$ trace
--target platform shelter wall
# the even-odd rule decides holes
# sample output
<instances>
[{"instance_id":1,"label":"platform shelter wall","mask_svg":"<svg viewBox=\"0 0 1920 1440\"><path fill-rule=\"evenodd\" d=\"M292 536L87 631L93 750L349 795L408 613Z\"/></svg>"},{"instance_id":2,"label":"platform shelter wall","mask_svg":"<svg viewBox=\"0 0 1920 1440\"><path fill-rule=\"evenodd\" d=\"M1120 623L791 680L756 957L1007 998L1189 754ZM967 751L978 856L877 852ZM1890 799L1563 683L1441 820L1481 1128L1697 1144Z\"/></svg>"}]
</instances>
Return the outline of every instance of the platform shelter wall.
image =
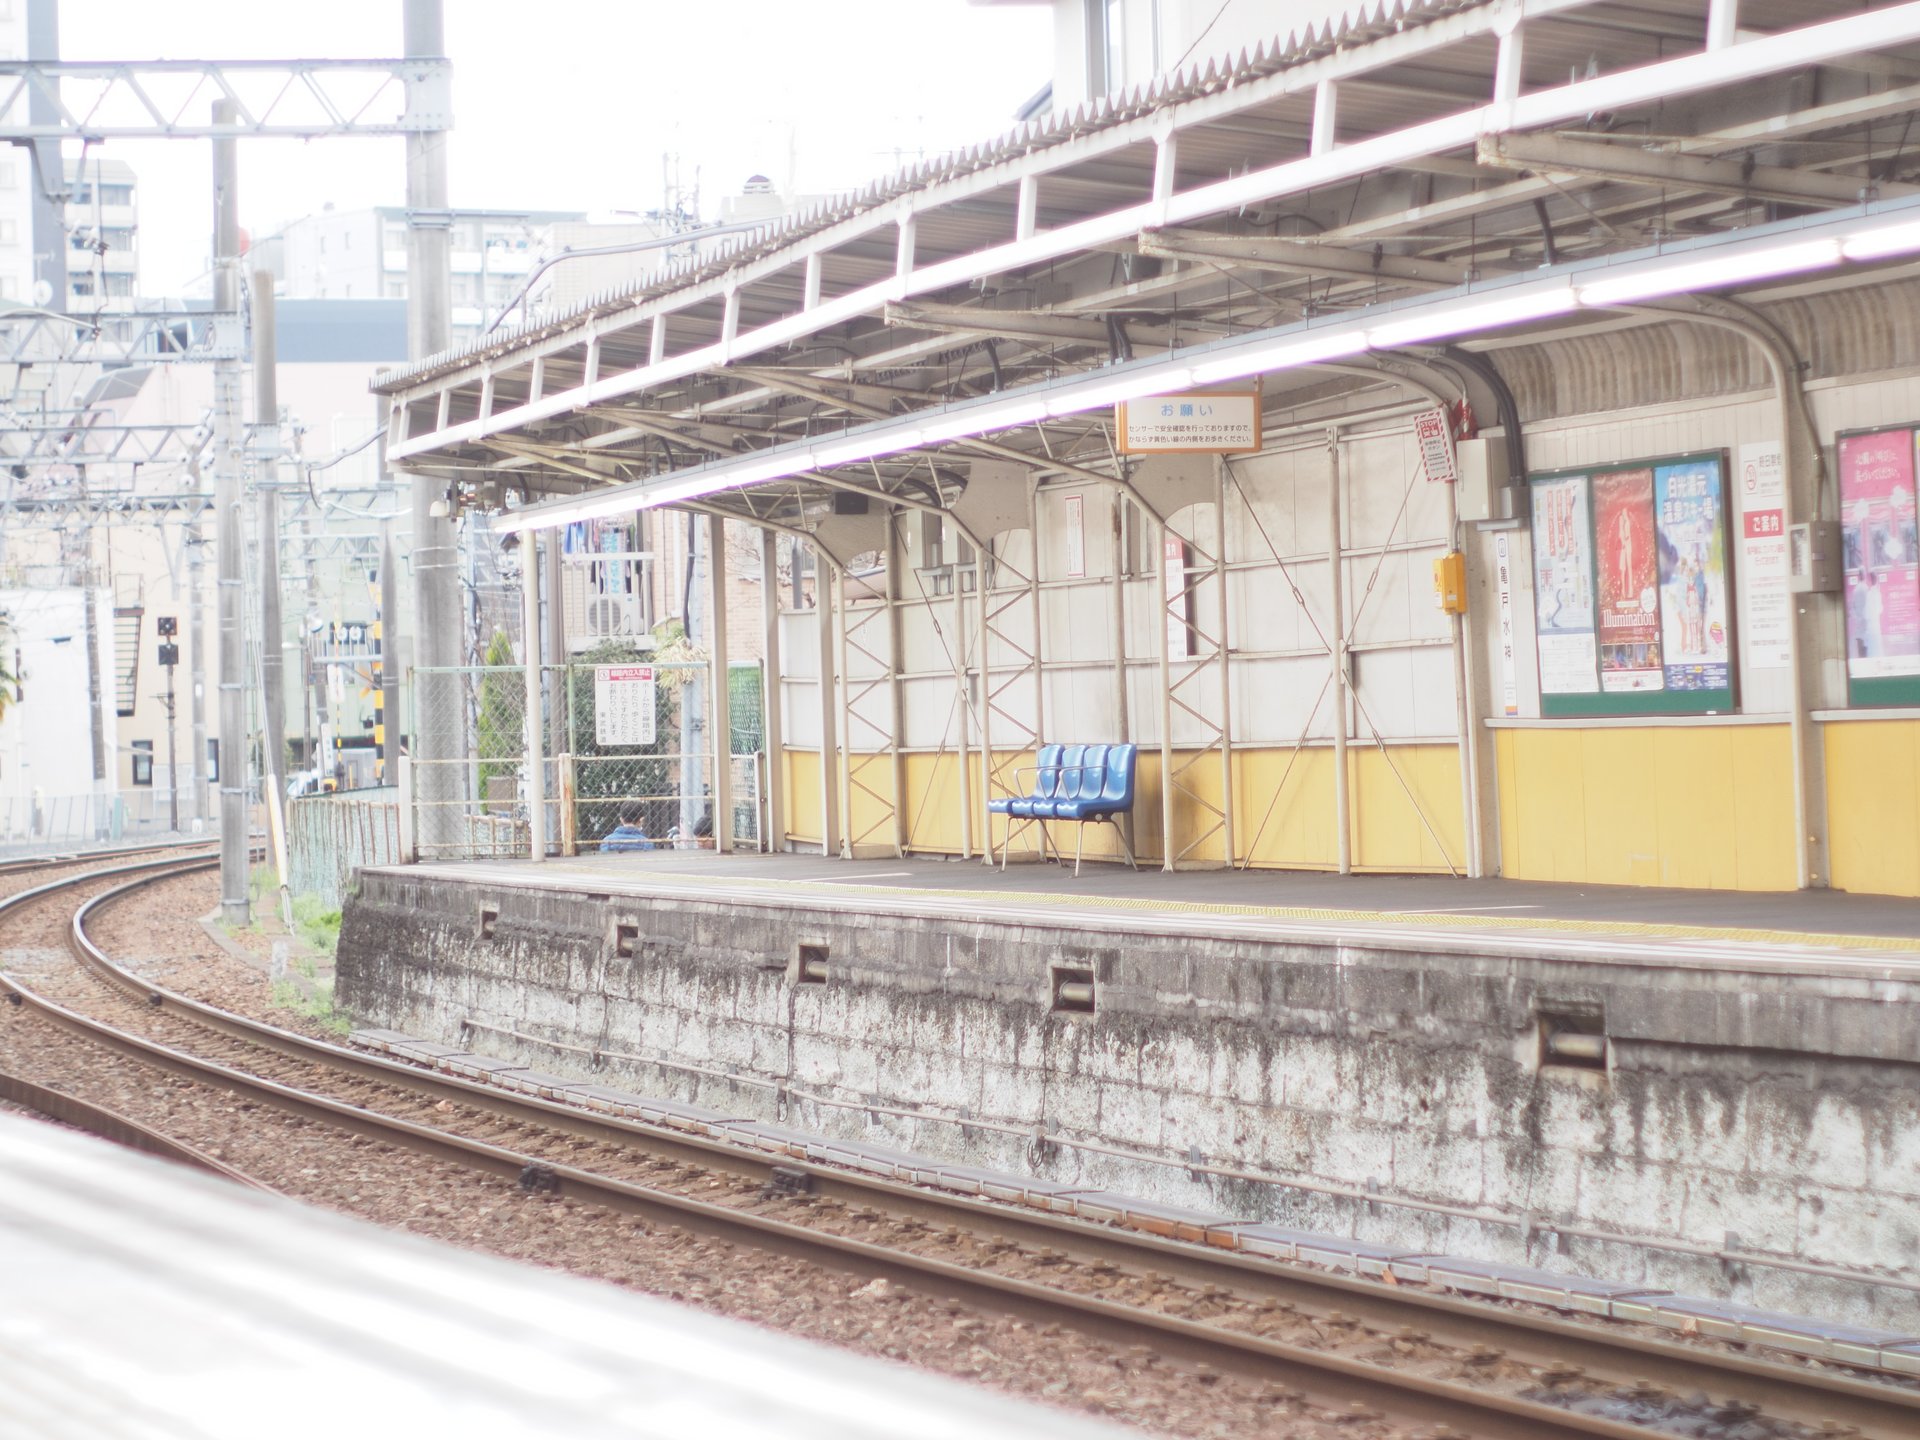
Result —
<instances>
[{"instance_id":1,"label":"platform shelter wall","mask_svg":"<svg viewBox=\"0 0 1920 1440\"><path fill-rule=\"evenodd\" d=\"M1169 617L1158 523L1111 483L1056 477L1032 488L1030 521L986 537L989 624L982 635L977 559L957 534L908 510L891 519L900 570L895 599L851 597L838 621L854 640L828 667L846 707L836 730L836 766L822 767L819 620L806 610L781 615L787 843L822 844L829 774L856 766L837 832L908 852L979 855L1008 843L1005 820L988 817L985 800L1026 782L1039 741L1132 741L1141 747L1131 847L1143 863L1163 864L1163 730L1178 778L1165 829L1178 862L1333 870L1339 861L1334 775L1332 486L1339 486L1341 588L1353 694L1346 715L1350 861L1355 870L1467 873L1470 829L1452 636L1432 594L1431 563L1456 542L1468 552L1471 606L1464 629L1484 870L1521 879L1777 890L1796 885L1790 670L1752 661L1741 641L1738 532L1729 553L1736 700L1731 713L1566 719L1541 716L1530 530L1455 526L1451 487L1426 482L1412 434L1412 400L1383 378L1374 411L1274 428L1263 453L1227 460L1221 487L1164 485L1136 470L1138 493L1185 546L1184 620ZM1829 862L1814 884L1920 896L1920 710L1849 708L1842 614L1833 613L1815 654L1814 743L1824 760ZM1712 392L1593 412L1527 417L1523 429L1529 474L1780 442L1779 405L1737 349L1679 363L1671 384ZM1836 432L1920 422L1920 370L1906 363L1873 373L1814 373L1806 388L1831 487ZM1515 350L1526 403L1577 406L1583 396L1646 399L1652 384L1596 374L1577 385ZM1494 552L1504 542L1511 562L1514 714L1505 713ZM1824 371L1844 371L1866 338L1822 349ZM1089 856L1119 858L1117 837L1101 826L1084 836ZM1179 703L1163 707L1162 629ZM1040 853L1031 830L1011 842L1017 859ZM1233 825L1223 834L1220 796L1231 788ZM983 720L995 763L981 766ZM1227 675L1213 648L1224 629Z\"/></svg>"},{"instance_id":2,"label":"platform shelter wall","mask_svg":"<svg viewBox=\"0 0 1920 1440\"><path fill-rule=\"evenodd\" d=\"M1718 716L1650 716L1585 721L1541 718L1530 534L1523 528L1510 532L1519 716L1494 716L1500 873L1521 879L1755 890L1793 889L1795 884L1789 670L1749 664L1734 613L1737 712ZM1844 639L1838 618L1816 663L1824 706L1813 713L1826 763L1825 804L1833 887L1874 893L1920 895L1920 719L1911 711L1848 706ZM1742 445L1782 439L1771 390L1667 402L1599 415L1535 421L1527 426L1529 460L1534 473L1725 449L1736 457ZM1897 372L1808 382L1812 415L1830 468L1836 432L1920 422L1920 374L1907 367ZM1492 587L1495 536L1469 535L1480 582L1474 594L1476 623L1485 653L1497 653L1498 602Z\"/></svg>"},{"instance_id":3,"label":"platform shelter wall","mask_svg":"<svg viewBox=\"0 0 1920 1440\"><path fill-rule=\"evenodd\" d=\"M1326 432L1317 428L1228 467L1224 565L1211 568L1218 532L1215 504L1168 506L1170 528L1190 545L1187 604L1196 630L1217 635L1223 577L1231 673L1223 696L1215 659L1175 657L1174 670L1202 672L1163 719L1158 628L1167 625L1155 525L1109 485L1061 482L1039 487L1033 501L1039 546L1027 526L993 536L988 603L995 620L986 637L997 794L1033 759L1033 741L1133 741L1141 746L1132 845L1143 862L1161 861L1161 733L1170 720L1176 770L1187 766L1172 818L1176 852L1207 829L1228 773L1205 759L1224 720L1232 736L1232 783L1239 815L1231 848L1212 841L1211 860L1331 868L1337 863L1329 794L1336 710L1330 685L1330 460ZM1452 497L1422 477L1408 426L1341 438L1343 574L1357 701L1348 711L1356 867L1444 872L1465 864L1448 625L1429 600L1431 561L1447 549ZM917 566L909 536L899 601L854 600L842 620L850 635L899 627L898 699L887 689L886 643L849 646L837 683L846 690L841 764L899 745L903 785L873 766L861 773L880 793L849 796L848 833L869 833L894 807L908 851L978 854L988 824L979 777L981 733L979 596L968 568L956 603L951 568ZM821 843L819 622L810 610L781 615L789 841ZM963 833L958 775L963 750L972 773L970 838ZM1087 854L1119 858L1111 831L1087 833ZM1014 843L1016 855L1038 853L1031 832ZM992 820L995 847L1005 841L1005 821ZM1324 807L1324 824L1304 819Z\"/></svg>"}]
</instances>

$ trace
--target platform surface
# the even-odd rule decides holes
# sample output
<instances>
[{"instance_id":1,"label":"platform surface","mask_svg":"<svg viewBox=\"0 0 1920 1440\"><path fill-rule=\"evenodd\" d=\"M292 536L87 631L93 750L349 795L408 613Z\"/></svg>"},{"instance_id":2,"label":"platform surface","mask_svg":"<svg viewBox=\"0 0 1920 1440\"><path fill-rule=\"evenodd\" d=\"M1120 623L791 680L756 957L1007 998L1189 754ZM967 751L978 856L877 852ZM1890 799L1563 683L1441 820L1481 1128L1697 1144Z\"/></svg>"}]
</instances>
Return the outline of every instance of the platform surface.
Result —
<instances>
[{"instance_id":1,"label":"platform surface","mask_svg":"<svg viewBox=\"0 0 1920 1440\"><path fill-rule=\"evenodd\" d=\"M658 899L715 900L805 910L858 908L873 913L1068 927L1093 933L1183 935L1384 946L1399 949L1551 956L1778 971L1808 968L1908 980L1920 974L1920 900L1836 892L1758 893L1567 885L1509 880L1225 870L1175 872L1089 864L1080 876L1053 864L1027 863L1001 871L983 863L926 859L846 861L811 855L660 850L558 859L431 863L408 869L482 885L530 886Z\"/></svg>"}]
</instances>

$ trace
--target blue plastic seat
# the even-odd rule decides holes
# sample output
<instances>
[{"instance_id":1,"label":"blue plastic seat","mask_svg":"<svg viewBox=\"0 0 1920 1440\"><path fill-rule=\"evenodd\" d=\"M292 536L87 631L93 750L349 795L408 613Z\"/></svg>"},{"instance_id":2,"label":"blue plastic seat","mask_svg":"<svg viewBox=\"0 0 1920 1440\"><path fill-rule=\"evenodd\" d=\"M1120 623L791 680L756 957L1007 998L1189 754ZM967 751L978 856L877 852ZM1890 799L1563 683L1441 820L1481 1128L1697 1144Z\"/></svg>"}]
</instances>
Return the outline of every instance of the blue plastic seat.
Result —
<instances>
[{"instance_id":1,"label":"blue plastic seat","mask_svg":"<svg viewBox=\"0 0 1920 1440\"><path fill-rule=\"evenodd\" d=\"M1027 795L989 798L988 811L1021 819L1038 819L1036 808L1040 804L1049 803L1057 793L1060 782L1060 768L1063 746L1057 743L1039 746L1036 758L1035 781L1032 791Z\"/></svg>"},{"instance_id":2,"label":"blue plastic seat","mask_svg":"<svg viewBox=\"0 0 1920 1440\"><path fill-rule=\"evenodd\" d=\"M1074 874L1080 871L1085 827L1088 822L1113 823L1129 865L1138 867L1117 817L1130 813L1134 798L1137 747L1130 743L1114 744L1048 744L1037 747L1034 785L1028 794L989 798L989 813L1008 815L1010 821L1039 824L1043 851L1048 847L1047 820L1055 819L1078 823ZM1010 828L1001 856L1004 870L1018 824Z\"/></svg>"},{"instance_id":3,"label":"blue plastic seat","mask_svg":"<svg viewBox=\"0 0 1920 1440\"><path fill-rule=\"evenodd\" d=\"M1043 794L1036 792L1031 811L1032 818L1044 820L1054 818L1057 806L1076 797L1079 789L1086 745L1078 744L1065 744L1061 749L1056 785L1050 792Z\"/></svg>"},{"instance_id":4,"label":"blue plastic seat","mask_svg":"<svg viewBox=\"0 0 1920 1440\"><path fill-rule=\"evenodd\" d=\"M1055 802L1052 818L1086 821L1106 819L1131 810L1134 797L1134 778L1136 747L1130 744L1090 747L1100 753L1100 768L1095 772L1092 754L1087 759L1088 774L1076 799Z\"/></svg>"},{"instance_id":5,"label":"blue plastic seat","mask_svg":"<svg viewBox=\"0 0 1920 1440\"><path fill-rule=\"evenodd\" d=\"M1097 805L1104 782L1106 758L1109 747L1105 745L1090 745L1078 748L1081 752L1078 764L1072 767L1070 774L1063 768L1063 779L1060 791L1049 812L1049 818L1073 820L1085 819L1088 806Z\"/></svg>"}]
</instances>

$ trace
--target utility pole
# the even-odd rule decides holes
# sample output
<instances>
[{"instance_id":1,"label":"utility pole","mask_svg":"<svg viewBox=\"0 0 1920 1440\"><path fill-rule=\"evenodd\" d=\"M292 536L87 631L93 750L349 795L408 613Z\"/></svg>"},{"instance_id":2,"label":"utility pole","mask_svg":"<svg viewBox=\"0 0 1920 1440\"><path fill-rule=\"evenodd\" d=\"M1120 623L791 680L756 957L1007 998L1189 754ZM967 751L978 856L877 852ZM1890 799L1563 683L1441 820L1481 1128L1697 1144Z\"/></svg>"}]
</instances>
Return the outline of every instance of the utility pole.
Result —
<instances>
[{"instance_id":1,"label":"utility pole","mask_svg":"<svg viewBox=\"0 0 1920 1440\"><path fill-rule=\"evenodd\" d=\"M230 137L213 140L214 224L214 314L223 356L214 361L214 483L218 636L219 824L222 919L234 926L249 922L249 860L244 708L243 537L241 522L241 364L238 354L240 295L236 141ZM214 125L233 125L238 115L233 101L219 100L213 106Z\"/></svg>"},{"instance_id":2,"label":"utility pole","mask_svg":"<svg viewBox=\"0 0 1920 1440\"><path fill-rule=\"evenodd\" d=\"M36 289L25 298L34 304L66 314L69 307L67 260L69 246L64 224L64 199L67 189L61 143L56 139L41 139L28 143L34 189L30 216L34 280L47 284L47 299L41 300ZM27 54L34 61L59 60L59 0L29 0L27 11ZM28 118L35 126L59 123L57 81L48 95L36 88L28 95Z\"/></svg>"},{"instance_id":3,"label":"utility pole","mask_svg":"<svg viewBox=\"0 0 1920 1440\"><path fill-rule=\"evenodd\" d=\"M417 476L412 483L413 644L415 732L412 737L417 841L426 854L442 853L458 836L462 767L466 752L460 689L444 671L461 663L459 564L454 526L439 481ZM450 229L446 131L407 134L408 275L407 282L409 357L416 360L449 348L451 340ZM404 52L408 58L437 58L445 54L442 0L404 0ZM385 636L397 634L397 617L386 617Z\"/></svg>"},{"instance_id":4,"label":"utility pole","mask_svg":"<svg viewBox=\"0 0 1920 1440\"><path fill-rule=\"evenodd\" d=\"M205 685L207 672L204 580L205 560L205 538L200 517L196 516L189 522L184 540L188 580L188 640L190 699L190 747L186 774L191 786L193 816L204 825L211 820L213 812L208 802L206 761L208 749Z\"/></svg>"},{"instance_id":5,"label":"utility pole","mask_svg":"<svg viewBox=\"0 0 1920 1440\"><path fill-rule=\"evenodd\" d=\"M272 272L259 268L253 272L253 343L256 437L261 449L256 495L261 597L261 656L264 751L263 783L277 794L281 792L286 761L284 663L277 485L277 462L279 411L277 396L277 341Z\"/></svg>"},{"instance_id":6,"label":"utility pole","mask_svg":"<svg viewBox=\"0 0 1920 1440\"><path fill-rule=\"evenodd\" d=\"M161 639L158 651L159 663L165 668L167 675L166 703L168 718L168 754L170 829L174 834L180 834L179 811L179 777L177 765L177 739L175 678L179 657L177 641L177 619L171 616L157 617L157 633Z\"/></svg>"},{"instance_id":7,"label":"utility pole","mask_svg":"<svg viewBox=\"0 0 1920 1440\"><path fill-rule=\"evenodd\" d=\"M397 561L392 518L383 517L380 523L379 612L374 629L374 676L378 691L376 737L378 748L380 783L391 786L396 784L399 776L398 758L401 721L398 712L398 672L388 639L397 618Z\"/></svg>"}]
</instances>

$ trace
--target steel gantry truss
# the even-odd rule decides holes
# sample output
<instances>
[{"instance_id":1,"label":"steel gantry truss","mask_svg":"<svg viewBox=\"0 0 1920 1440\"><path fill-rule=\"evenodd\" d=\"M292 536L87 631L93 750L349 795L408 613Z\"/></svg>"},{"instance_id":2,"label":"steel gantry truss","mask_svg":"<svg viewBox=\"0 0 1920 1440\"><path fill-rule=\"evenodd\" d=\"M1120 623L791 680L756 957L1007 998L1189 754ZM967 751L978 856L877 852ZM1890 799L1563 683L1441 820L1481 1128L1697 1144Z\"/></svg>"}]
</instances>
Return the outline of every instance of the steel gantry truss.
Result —
<instances>
[{"instance_id":1,"label":"steel gantry truss","mask_svg":"<svg viewBox=\"0 0 1920 1440\"><path fill-rule=\"evenodd\" d=\"M220 728L223 753L243 754L244 638L240 466L245 430L238 412L244 332L234 141L242 137L404 136L408 149L410 345L417 356L445 344L450 314L444 132L453 124L440 0L403 0L404 59L116 62L0 61L0 138L31 146L47 199L65 197L57 142L163 138L213 141L214 303L211 316L106 315L78 318L16 310L0 319L9 336L13 403L32 399L29 367L87 366L88 362L207 359L215 366L211 458L219 580ZM447 656L457 585L449 528L420 494L413 505L419 660L429 668ZM222 910L228 921L243 923L247 913L245 776L236 764L221 785ZM133 465L138 427L122 426L119 442L107 441L108 420L94 436L53 440L54 457L35 451L14 461L9 475L48 458L78 481L88 464ZM277 614L277 545L267 544L261 591L268 616ZM258 678L268 707L280 712L275 665ZM42 497L55 503L95 504L82 485ZM269 812L277 813L276 756L270 756L266 779ZM261 498L261 528L273 532L273 496ZM87 443L108 443L103 459L81 459ZM271 344L261 394L272 393Z\"/></svg>"},{"instance_id":2,"label":"steel gantry truss","mask_svg":"<svg viewBox=\"0 0 1920 1440\"><path fill-rule=\"evenodd\" d=\"M451 65L444 58L346 60L156 60L131 63L0 59L0 117L0 140L106 140L268 137L311 139L333 136L413 134L447 130L451 125ZM232 105L231 118L209 118L216 100Z\"/></svg>"},{"instance_id":3,"label":"steel gantry truss","mask_svg":"<svg viewBox=\"0 0 1920 1440\"><path fill-rule=\"evenodd\" d=\"M1181 472L1198 499L1157 495L1152 474L1121 465L1105 415L1116 400L1264 373L1267 414L1300 425L1377 400L1381 358L1426 361L1448 341L1519 330L1542 335L1623 323L1612 295L1693 264L1665 293L1735 288L1799 238L1814 270L1903 262L1920 250L1920 160L1899 139L1920 108L1920 5L1811 0L1492 0L1463 4L1382 0L1228 62L1207 64L918 169L670 270L646 286L394 375L390 457L485 504L510 491L523 504L499 523L520 530L646 506L688 504L811 535L847 486L891 509L1014 495L1015 518L976 529L983 557L1009 529L1042 539L1019 488L1098 483L1128 497L1166 541L1168 525L1187 547L1161 575L1163 862L1245 858L1232 813L1233 638L1224 627L1226 483L1209 468ZM1352 682L1347 606L1323 624L1342 751L1363 702ZM1004 689L986 680L972 738L983 758L961 809L970 827L996 779L989 729ZM1491 415L1499 399L1497 371L1461 367L1438 390ZM984 637L955 670L965 712L969 668L996 669ZM1190 655L1166 655L1165 621L1182 611ZM1812 471L1795 475L1789 509L1813 514ZM1479 741L1464 707L1457 739L1471 772ZM997 586L983 579L975 609L998 623ZM1476 869L1479 824L1469 795L1465 858ZM1178 522L1194 503L1214 507L1215 526ZM1797 717L1811 683L1796 669ZM1220 755L1221 794L1203 777ZM1334 556L1333 596L1349 584Z\"/></svg>"}]
</instances>

